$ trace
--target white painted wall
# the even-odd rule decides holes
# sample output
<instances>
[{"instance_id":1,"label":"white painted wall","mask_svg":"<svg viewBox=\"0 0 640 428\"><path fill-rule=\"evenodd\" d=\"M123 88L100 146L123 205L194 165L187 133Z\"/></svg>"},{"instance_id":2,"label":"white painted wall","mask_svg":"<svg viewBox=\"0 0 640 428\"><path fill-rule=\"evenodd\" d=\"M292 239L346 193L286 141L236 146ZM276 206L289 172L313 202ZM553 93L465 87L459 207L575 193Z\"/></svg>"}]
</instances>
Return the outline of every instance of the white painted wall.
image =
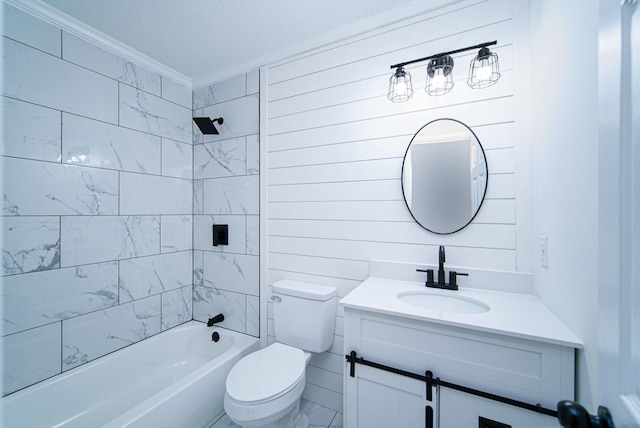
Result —
<instances>
[{"instance_id":1,"label":"white painted wall","mask_svg":"<svg viewBox=\"0 0 640 428\"><path fill-rule=\"evenodd\" d=\"M270 67L268 78L268 245L269 285L283 277L337 286L342 297L368 277L371 258L429 265L437 265L438 244L446 245L448 265L521 272L532 272L530 203L532 199L528 134L530 115L524 113L529 94L526 62L527 38L516 34L528 28L528 2L507 0L466 1L433 13L416 17ZM486 201L471 226L454 235L435 235L415 224L403 201L400 179L403 157L413 135L426 123L438 118L454 118L471 126L486 150L490 175ZM408 103L392 104L386 97L391 64L497 39L502 75L500 83L490 88L476 91L466 85L468 67L474 51L455 56L455 89L444 97L428 97L424 92L425 64L408 67L413 76L415 95ZM339 310L333 348L311 360L304 397L335 410L342 410L343 334L343 314Z\"/></svg>"},{"instance_id":2,"label":"white painted wall","mask_svg":"<svg viewBox=\"0 0 640 428\"><path fill-rule=\"evenodd\" d=\"M545 270L536 261L534 272L535 289L541 300L585 342L585 351L578 354L577 397L586 407L594 407L597 390L598 344L597 338L598 326L598 175L597 52L598 2L540 0L531 2L533 112L534 216L534 246L537 254L538 235L548 235L549 268Z\"/></svg>"}]
</instances>

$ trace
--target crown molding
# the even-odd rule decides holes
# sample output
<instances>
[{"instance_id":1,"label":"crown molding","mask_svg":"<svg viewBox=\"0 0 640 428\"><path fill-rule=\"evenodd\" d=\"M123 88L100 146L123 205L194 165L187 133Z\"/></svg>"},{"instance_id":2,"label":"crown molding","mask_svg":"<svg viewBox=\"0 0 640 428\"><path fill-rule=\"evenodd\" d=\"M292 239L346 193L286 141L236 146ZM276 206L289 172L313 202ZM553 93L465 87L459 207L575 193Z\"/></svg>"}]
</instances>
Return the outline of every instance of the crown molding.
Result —
<instances>
[{"instance_id":1,"label":"crown molding","mask_svg":"<svg viewBox=\"0 0 640 428\"><path fill-rule=\"evenodd\" d=\"M226 67L221 67L215 71L198 76L193 78L192 86L195 90L226 79L266 65L272 66L311 51L361 35L365 33L379 29L416 16L434 11L467 0L445 0L435 1L413 0L400 6L395 7L317 36L292 45L286 48L274 51L242 61L238 62Z\"/></svg>"},{"instance_id":2,"label":"crown molding","mask_svg":"<svg viewBox=\"0 0 640 428\"><path fill-rule=\"evenodd\" d=\"M276 65L303 54L387 26L467 0L442 0L436 1L414 0L314 37L281 49L272 51L259 56L253 57L196 77L192 79L170 67L119 41L39 0L0 0L6 3L99 47L147 69L169 78L193 90L205 87L209 85L267 65Z\"/></svg>"},{"instance_id":3,"label":"crown molding","mask_svg":"<svg viewBox=\"0 0 640 428\"><path fill-rule=\"evenodd\" d=\"M190 78L170 67L117 40L82 22L38 0L2 0L6 3L22 11L38 18L90 43L118 56L175 81L189 88L193 86Z\"/></svg>"}]
</instances>

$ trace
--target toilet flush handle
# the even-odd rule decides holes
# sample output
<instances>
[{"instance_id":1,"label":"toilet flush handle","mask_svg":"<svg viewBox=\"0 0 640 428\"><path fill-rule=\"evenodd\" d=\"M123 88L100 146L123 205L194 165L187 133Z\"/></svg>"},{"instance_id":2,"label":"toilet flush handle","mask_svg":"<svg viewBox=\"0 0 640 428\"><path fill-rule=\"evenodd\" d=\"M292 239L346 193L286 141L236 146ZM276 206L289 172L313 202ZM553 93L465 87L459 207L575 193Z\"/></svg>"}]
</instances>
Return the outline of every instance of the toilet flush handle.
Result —
<instances>
[{"instance_id":1,"label":"toilet flush handle","mask_svg":"<svg viewBox=\"0 0 640 428\"><path fill-rule=\"evenodd\" d=\"M278 296L271 296L271 300L275 303L279 303L281 302L281 298Z\"/></svg>"}]
</instances>

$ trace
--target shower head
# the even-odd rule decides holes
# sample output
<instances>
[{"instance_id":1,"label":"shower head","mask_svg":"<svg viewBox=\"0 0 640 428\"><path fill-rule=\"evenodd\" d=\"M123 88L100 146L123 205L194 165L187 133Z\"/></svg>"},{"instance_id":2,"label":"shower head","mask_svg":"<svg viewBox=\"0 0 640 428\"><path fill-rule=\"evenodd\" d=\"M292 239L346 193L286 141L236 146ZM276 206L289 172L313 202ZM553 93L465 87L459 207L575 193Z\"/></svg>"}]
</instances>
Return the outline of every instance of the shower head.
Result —
<instances>
[{"instance_id":1,"label":"shower head","mask_svg":"<svg viewBox=\"0 0 640 428\"><path fill-rule=\"evenodd\" d=\"M220 125L224 122L222 117L214 119L210 119L209 117L194 117L193 119L196 124L202 133L203 134L209 134L218 135L219 133L214 124L215 121Z\"/></svg>"}]
</instances>

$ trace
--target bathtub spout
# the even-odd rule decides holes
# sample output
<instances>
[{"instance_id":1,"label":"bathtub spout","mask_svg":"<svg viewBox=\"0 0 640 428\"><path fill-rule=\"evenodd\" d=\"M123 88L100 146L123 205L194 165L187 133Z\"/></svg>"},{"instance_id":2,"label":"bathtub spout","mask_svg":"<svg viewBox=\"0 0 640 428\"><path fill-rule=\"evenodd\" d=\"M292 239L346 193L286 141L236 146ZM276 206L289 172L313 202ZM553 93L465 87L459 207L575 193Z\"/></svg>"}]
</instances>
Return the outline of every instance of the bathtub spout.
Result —
<instances>
[{"instance_id":1,"label":"bathtub spout","mask_svg":"<svg viewBox=\"0 0 640 428\"><path fill-rule=\"evenodd\" d=\"M210 327L217 323L224 321L224 316L223 314L219 314L214 317L209 319L207 323L207 326Z\"/></svg>"}]
</instances>

